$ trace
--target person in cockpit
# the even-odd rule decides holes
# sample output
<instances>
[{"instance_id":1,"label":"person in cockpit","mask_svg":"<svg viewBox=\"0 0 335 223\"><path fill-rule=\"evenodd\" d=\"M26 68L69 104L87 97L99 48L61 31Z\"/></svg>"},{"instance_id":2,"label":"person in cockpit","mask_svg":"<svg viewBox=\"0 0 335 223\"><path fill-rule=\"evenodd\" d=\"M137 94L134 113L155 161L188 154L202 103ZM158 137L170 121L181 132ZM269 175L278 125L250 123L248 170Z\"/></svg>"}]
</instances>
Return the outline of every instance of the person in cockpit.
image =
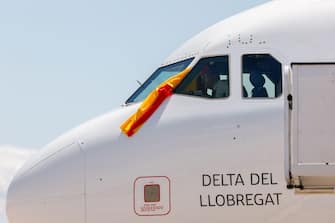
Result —
<instances>
[{"instance_id":1,"label":"person in cockpit","mask_svg":"<svg viewBox=\"0 0 335 223\"><path fill-rule=\"evenodd\" d=\"M228 95L229 88L228 81L226 75L220 75L219 71L217 70L213 67L211 67L216 65L212 64L209 64L209 66L205 66L203 70L202 76L203 80L203 91L205 96L212 98L218 98L227 97Z\"/></svg>"},{"instance_id":2,"label":"person in cockpit","mask_svg":"<svg viewBox=\"0 0 335 223\"><path fill-rule=\"evenodd\" d=\"M255 73L255 72L250 74L250 81L254 88L252 89L251 93L251 97L268 97L268 94L266 88L264 87L265 81L265 79L263 75L259 73Z\"/></svg>"}]
</instances>

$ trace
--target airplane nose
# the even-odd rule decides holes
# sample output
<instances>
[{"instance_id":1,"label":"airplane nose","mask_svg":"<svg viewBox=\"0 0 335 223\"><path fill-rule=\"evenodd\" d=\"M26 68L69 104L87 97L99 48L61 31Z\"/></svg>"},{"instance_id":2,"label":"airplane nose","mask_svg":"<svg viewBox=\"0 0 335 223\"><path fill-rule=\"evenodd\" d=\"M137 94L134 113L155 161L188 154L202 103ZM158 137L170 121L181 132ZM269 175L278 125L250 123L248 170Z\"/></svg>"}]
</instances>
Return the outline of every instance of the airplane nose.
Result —
<instances>
[{"instance_id":1,"label":"airplane nose","mask_svg":"<svg viewBox=\"0 0 335 223\"><path fill-rule=\"evenodd\" d=\"M74 142L55 150L52 145L44 149L42 154L37 161L32 161L25 165L21 171L16 175L9 188L7 196L7 215L10 223L52 223L67 222L80 223L84 222L85 210L85 160L84 155L78 142Z\"/></svg>"},{"instance_id":2,"label":"airplane nose","mask_svg":"<svg viewBox=\"0 0 335 223\"><path fill-rule=\"evenodd\" d=\"M86 222L87 213L86 212L86 194L92 186L92 184L86 185L91 179L95 177L96 173L91 165L93 160L97 160L96 151L101 149L110 151L110 144L116 149L123 139L126 139L119 129L120 124L136 111L138 104L131 105L133 106L124 107L89 121L71 130L51 143L41 150L40 154L35 154L32 160L28 161L17 174L10 185L7 195L7 216L10 223L81 223Z\"/></svg>"}]
</instances>

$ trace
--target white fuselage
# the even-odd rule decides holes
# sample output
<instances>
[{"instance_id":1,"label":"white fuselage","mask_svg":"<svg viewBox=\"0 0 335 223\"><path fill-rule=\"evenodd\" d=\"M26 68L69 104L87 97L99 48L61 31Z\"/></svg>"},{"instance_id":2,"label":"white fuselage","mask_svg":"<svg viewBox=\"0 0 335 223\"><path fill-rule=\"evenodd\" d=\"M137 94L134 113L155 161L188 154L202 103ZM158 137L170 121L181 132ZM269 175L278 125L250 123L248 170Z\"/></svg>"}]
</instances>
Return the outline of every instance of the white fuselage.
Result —
<instances>
[{"instance_id":1,"label":"white fuselage","mask_svg":"<svg viewBox=\"0 0 335 223\"><path fill-rule=\"evenodd\" d=\"M292 63L328 63L335 62L335 46L332 42L335 36L335 3L331 1L287 1L283 0L269 3L228 19L209 28L192 39L171 55L162 65L167 65L186 58L194 57L191 68L202 58L213 56L228 55L230 68L230 97L222 99L209 99L175 94L168 98L134 136L129 138L120 132L120 125L138 109L140 103L131 104L88 122L66 134L47 146L39 155L25 165L19 172L10 186L7 205L8 216L11 223L83 223L108 222L123 223L132 222L143 223L158 222L162 223L181 222L201 223L206 222L249 222L258 223L280 222L293 223L332 222L335 218L335 199L333 194L298 194L286 188L285 161L288 125L286 100L288 87L285 77L285 69L290 67ZM270 54L282 64L283 76L283 93L278 98L256 99L242 99L241 78L242 70L241 59L244 54ZM162 197L161 212L155 216L141 216L141 201L137 200L137 179L147 179L155 181L157 176L169 190Z\"/></svg>"}]
</instances>

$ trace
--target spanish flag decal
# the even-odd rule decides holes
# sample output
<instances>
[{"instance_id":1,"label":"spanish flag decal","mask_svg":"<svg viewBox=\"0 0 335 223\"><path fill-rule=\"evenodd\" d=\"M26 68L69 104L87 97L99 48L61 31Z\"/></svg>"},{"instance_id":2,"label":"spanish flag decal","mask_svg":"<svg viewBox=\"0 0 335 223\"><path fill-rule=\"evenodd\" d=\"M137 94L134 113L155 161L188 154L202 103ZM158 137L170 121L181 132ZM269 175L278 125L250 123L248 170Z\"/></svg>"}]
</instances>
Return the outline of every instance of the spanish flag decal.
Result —
<instances>
[{"instance_id":1,"label":"spanish flag decal","mask_svg":"<svg viewBox=\"0 0 335 223\"><path fill-rule=\"evenodd\" d=\"M187 68L185 70L174 76L170 78L161 84L147 96L147 98L143 101L141 105L136 112L125 121L120 127L123 133L130 137L138 131L141 127L151 116L159 107L164 101L166 99L173 94L173 91L183 79L191 69Z\"/></svg>"}]
</instances>

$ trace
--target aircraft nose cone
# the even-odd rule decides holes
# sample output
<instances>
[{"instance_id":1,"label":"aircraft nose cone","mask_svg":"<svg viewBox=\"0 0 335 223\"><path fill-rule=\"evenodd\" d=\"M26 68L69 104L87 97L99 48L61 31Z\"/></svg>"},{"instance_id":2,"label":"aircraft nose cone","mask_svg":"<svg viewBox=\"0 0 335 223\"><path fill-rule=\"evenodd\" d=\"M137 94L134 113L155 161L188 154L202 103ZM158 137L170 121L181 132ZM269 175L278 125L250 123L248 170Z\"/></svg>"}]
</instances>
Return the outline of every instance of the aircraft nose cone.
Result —
<instances>
[{"instance_id":1,"label":"aircraft nose cone","mask_svg":"<svg viewBox=\"0 0 335 223\"><path fill-rule=\"evenodd\" d=\"M75 223L84 222L84 188L85 183L84 172L85 161L83 153L78 143L74 142L57 150L48 147L44 149L44 155L40 156L38 162L31 162L25 165L23 169L15 177L9 187L7 197L7 215L10 223L46 223L73 222ZM52 150L52 153L48 153L47 150Z\"/></svg>"},{"instance_id":2,"label":"aircraft nose cone","mask_svg":"<svg viewBox=\"0 0 335 223\"><path fill-rule=\"evenodd\" d=\"M35 190L38 186L38 182L36 179L36 177L29 174L17 174L12 181L8 189L7 198L7 215L10 223L15 223L24 222L24 218L30 219L32 216L27 217L29 214L29 210L23 208L28 202L36 201L37 197L34 196ZM42 194L37 194L38 197ZM32 206L30 212L33 209Z\"/></svg>"}]
</instances>

